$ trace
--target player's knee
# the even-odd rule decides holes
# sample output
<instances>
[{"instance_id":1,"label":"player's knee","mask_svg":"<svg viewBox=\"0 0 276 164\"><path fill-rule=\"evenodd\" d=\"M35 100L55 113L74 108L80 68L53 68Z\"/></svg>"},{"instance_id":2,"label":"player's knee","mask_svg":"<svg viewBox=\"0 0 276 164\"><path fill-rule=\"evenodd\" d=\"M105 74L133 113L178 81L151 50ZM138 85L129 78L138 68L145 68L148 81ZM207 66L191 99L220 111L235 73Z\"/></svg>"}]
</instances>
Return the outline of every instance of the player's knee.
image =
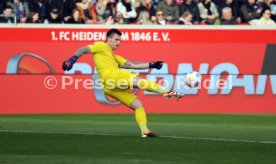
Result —
<instances>
[{"instance_id":1,"label":"player's knee","mask_svg":"<svg viewBox=\"0 0 276 164\"><path fill-rule=\"evenodd\" d=\"M140 100L136 98L136 99L131 102L130 107L135 110L136 109L140 107L143 107L143 105Z\"/></svg>"},{"instance_id":2,"label":"player's knee","mask_svg":"<svg viewBox=\"0 0 276 164\"><path fill-rule=\"evenodd\" d=\"M143 78L141 78L137 76L133 78L132 83L133 87L138 87L139 81Z\"/></svg>"}]
</instances>

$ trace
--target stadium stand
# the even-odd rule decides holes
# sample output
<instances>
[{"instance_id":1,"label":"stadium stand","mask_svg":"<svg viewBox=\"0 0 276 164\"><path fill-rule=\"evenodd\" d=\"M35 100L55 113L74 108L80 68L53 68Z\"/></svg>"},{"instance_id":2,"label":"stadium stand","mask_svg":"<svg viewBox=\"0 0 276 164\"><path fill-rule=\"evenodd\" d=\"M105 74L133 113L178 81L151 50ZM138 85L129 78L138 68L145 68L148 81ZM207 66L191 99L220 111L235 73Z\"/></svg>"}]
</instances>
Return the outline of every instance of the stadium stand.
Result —
<instances>
[{"instance_id":1,"label":"stadium stand","mask_svg":"<svg viewBox=\"0 0 276 164\"><path fill-rule=\"evenodd\" d=\"M276 17L276 0L0 0L0 23L23 23L66 24L135 24L155 24L166 25L170 24L175 25L214 25L226 24L247 25L258 25L258 23L249 23L254 22L262 18L262 24L271 25L275 25ZM232 14L228 14L228 20L225 24L225 19L222 12L225 7L229 12L231 8ZM178 23L183 21L184 12L188 13L190 22L188 23ZM264 18L262 14L265 10L269 10L270 16ZM159 12L163 13L164 20L160 21L158 20L160 16ZM268 23L263 18L267 19Z\"/></svg>"}]
</instances>

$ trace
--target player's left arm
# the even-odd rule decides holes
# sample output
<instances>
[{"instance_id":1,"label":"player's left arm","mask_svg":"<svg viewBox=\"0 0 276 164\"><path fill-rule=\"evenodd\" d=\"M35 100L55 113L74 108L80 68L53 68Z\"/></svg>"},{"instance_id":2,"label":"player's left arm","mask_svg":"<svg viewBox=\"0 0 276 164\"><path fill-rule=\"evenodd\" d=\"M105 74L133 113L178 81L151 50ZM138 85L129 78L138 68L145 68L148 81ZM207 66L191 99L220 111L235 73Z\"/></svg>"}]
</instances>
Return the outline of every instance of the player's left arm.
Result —
<instances>
[{"instance_id":1,"label":"player's left arm","mask_svg":"<svg viewBox=\"0 0 276 164\"><path fill-rule=\"evenodd\" d=\"M133 69L143 69L152 68L161 69L163 65L163 61L149 62L137 62L129 61L129 60L125 62L122 66L122 68Z\"/></svg>"},{"instance_id":2,"label":"player's left arm","mask_svg":"<svg viewBox=\"0 0 276 164\"><path fill-rule=\"evenodd\" d=\"M126 61L122 67L122 68L133 69L145 69L149 68L149 63L144 62L140 62Z\"/></svg>"},{"instance_id":3,"label":"player's left arm","mask_svg":"<svg viewBox=\"0 0 276 164\"><path fill-rule=\"evenodd\" d=\"M135 62L128 60L124 59L122 56L118 55L115 54L116 61L118 62L119 66L119 67L129 69L145 69L152 68L161 69L163 65L163 61L149 62Z\"/></svg>"}]
</instances>

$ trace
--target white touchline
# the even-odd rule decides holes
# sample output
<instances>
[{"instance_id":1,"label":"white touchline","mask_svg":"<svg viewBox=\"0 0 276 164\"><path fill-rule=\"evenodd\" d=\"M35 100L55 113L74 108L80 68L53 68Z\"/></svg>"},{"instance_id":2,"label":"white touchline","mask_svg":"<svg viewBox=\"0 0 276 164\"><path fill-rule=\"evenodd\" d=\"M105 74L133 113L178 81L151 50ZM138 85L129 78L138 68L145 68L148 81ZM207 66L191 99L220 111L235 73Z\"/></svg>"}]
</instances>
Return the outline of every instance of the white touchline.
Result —
<instances>
[{"instance_id":1,"label":"white touchline","mask_svg":"<svg viewBox=\"0 0 276 164\"><path fill-rule=\"evenodd\" d=\"M217 138L200 137L176 136L167 136L163 135L158 137L163 138L179 139L194 140L205 140L216 141L231 142L235 142L252 143L271 144L276 144L276 141L264 141L246 140L233 139ZM83 135L91 135L108 136L117 136L128 137L132 137L136 135L130 135L124 134L126 135L120 134L112 134L106 133L102 134L98 133L78 133L60 132L56 131L58 132L37 131L33 131L17 130L0 130L0 132L18 133L31 133L48 134L67 134L78 135L76 134Z\"/></svg>"},{"instance_id":2,"label":"white touchline","mask_svg":"<svg viewBox=\"0 0 276 164\"><path fill-rule=\"evenodd\" d=\"M168 138L183 139L198 140L204 140L219 141L233 142L237 142L252 143L256 143L271 144L276 144L276 141L260 141L250 140L234 139L217 138L201 137L193 137L177 136L161 136L159 137Z\"/></svg>"}]
</instances>

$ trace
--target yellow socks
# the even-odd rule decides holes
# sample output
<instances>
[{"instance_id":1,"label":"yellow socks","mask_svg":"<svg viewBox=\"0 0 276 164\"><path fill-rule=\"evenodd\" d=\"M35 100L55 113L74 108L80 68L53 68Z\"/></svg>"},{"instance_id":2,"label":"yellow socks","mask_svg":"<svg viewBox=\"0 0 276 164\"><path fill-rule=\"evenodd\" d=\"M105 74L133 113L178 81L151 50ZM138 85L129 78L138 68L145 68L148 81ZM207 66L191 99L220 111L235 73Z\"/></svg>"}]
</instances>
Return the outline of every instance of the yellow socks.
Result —
<instances>
[{"instance_id":1,"label":"yellow socks","mask_svg":"<svg viewBox=\"0 0 276 164\"><path fill-rule=\"evenodd\" d=\"M147 127L147 121L146 114L143 107L139 107L135 109L135 118L140 128L142 133L149 132L149 129Z\"/></svg>"},{"instance_id":2,"label":"yellow socks","mask_svg":"<svg viewBox=\"0 0 276 164\"><path fill-rule=\"evenodd\" d=\"M168 90L163 88L156 83L152 81L144 79L140 79L138 83L138 87L141 89L143 89L150 92L156 92L161 94L170 91Z\"/></svg>"}]
</instances>

